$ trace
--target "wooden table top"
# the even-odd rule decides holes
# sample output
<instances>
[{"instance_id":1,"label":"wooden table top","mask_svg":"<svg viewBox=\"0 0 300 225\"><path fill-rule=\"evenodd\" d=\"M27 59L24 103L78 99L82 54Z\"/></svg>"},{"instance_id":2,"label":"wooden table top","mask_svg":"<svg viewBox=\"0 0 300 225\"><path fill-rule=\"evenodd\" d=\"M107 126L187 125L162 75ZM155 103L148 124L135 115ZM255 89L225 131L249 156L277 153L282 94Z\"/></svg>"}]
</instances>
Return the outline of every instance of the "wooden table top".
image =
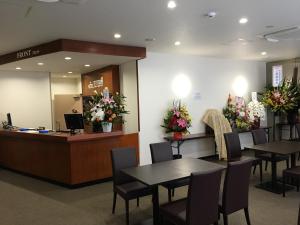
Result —
<instances>
[{"instance_id":1,"label":"wooden table top","mask_svg":"<svg viewBox=\"0 0 300 225\"><path fill-rule=\"evenodd\" d=\"M182 159L172 160L153 164L142 166L125 169L122 170L122 172L136 179L145 184L150 186L157 185L171 181L186 178L190 176L194 172L202 172L221 169L222 171L226 167L215 163L208 162L203 160L191 158L184 158Z\"/></svg>"},{"instance_id":2,"label":"wooden table top","mask_svg":"<svg viewBox=\"0 0 300 225\"><path fill-rule=\"evenodd\" d=\"M271 142L263 144L245 146L245 148L251 149L253 150L266 152L283 155L288 155L300 152L300 142L292 141L277 141L275 142Z\"/></svg>"}]
</instances>

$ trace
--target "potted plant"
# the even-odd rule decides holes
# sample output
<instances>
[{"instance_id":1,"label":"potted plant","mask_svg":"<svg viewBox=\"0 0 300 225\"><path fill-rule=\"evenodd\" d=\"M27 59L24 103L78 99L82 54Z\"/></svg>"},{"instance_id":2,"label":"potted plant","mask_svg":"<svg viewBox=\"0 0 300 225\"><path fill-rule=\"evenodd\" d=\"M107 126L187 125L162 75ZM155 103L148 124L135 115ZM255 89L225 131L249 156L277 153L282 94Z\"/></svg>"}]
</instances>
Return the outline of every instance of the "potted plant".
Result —
<instances>
[{"instance_id":1,"label":"potted plant","mask_svg":"<svg viewBox=\"0 0 300 225\"><path fill-rule=\"evenodd\" d=\"M186 106L181 106L181 103L177 104L173 103L173 107L167 110L167 112L163 120L163 125L160 125L165 128L165 133L169 133L173 132L173 136L175 140L178 140L182 138L182 134L189 133L188 128L191 127L191 119L187 110Z\"/></svg>"},{"instance_id":2,"label":"potted plant","mask_svg":"<svg viewBox=\"0 0 300 225\"><path fill-rule=\"evenodd\" d=\"M129 113L125 108L125 98L127 98L123 95L118 93L118 92L113 95L109 96L103 96L103 94L98 94L96 91L96 95L92 97L92 101L90 101L91 108L89 113L87 114L89 119L93 124L93 131L96 132L102 130L100 131L107 132L111 132L112 130L113 124L119 123L123 123L126 121L124 121L122 116Z\"/></svg>"}]
</instances>

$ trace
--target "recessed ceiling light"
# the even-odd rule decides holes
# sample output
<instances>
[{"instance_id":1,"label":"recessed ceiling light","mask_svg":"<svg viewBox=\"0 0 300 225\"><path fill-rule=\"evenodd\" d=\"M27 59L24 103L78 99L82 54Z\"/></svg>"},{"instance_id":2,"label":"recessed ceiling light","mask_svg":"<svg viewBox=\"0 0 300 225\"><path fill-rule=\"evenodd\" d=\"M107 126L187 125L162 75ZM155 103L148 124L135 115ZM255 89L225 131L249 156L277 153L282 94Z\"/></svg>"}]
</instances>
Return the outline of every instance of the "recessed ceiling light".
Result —
<instances>
[{"instance_id":1,"label":"recessed ceiling light","mask_svg":"<svg viewBox=\"0 0 300 225\"><path fill-rule=\"evenodd\" d=\"M90 65L88 64L83 65L86 67L90 67Z\"/></svg>"},{"instance_id":2,"label":"recessed ceiling light","mask_svg":"<svg viewBox=\"0 0 300 225\"><path fill-rule=\"evenodd\" d=\"M45 64L41 62L40 62L38 63L37 64L37 65L42 66Z\"/></svg>"},{"instance_id":3,"label":"recessed ceiling light","mask_svg":"<svg viewBox=\"0 0 300 225\"><path fill-rule=\"evenodd\" d=\"M69 71L68 74L72 74L74 72Z\"/></svg>"},{"instance_id":4,"label":"recessed ceiling light","mask_svg":"<svg viewBox=\"0 0 300 225\"><path fill-rule=\"evenodd\" d=\"M63 59L67 60L71 60L73 58L69 57L66 57Z\"/></svg>"},{"instance_id":5,"label":"recessed ceiling light","mask_svg":"<svg viewBox=\"0 0 300 225\"><path fill-rule=\"evenodd\" d=\"M239 22L241 24L246 24L248 21L249 20L245 17L244 17L240 19Z\"/></svg>"},{"instance_id":6,"label":"recessed ceiling light","mask_svg":"<svg viewBox=\"0 0 300 225\"><path fill-rule=\"evenodd\" d=\"M63 74L63 78L66 78L68 76L64 75Z\"/></svg>"},{"instance_id":7,"label":"recessed ceiling light","mask_svg":"<svg viewBox=\"0 0 300 225\"><path fill-rule=\"evenodd\" d=\"M238 41L244 41L246 40L242 38L238 38Z\"/></svg>"},{"instance_id":8,"label":"recessed ceiling light","mask_svg":"<svg viewBox=\"0 0 300 225\"><path fill-rule=\"evenodd\" d=\"M117 33L115 33L114 36L115 39L117 39L121 38L121 34Z\"/></svg>"},{"instance_id":9,"label":"recessed ceiling light","mask_svg":"<svg viewBox=\"0 0 300 225\"><path fill-rule=\"evenodd\" d=\"M16 70L21 70L23 68L19 67L16 67Z\"/></svg>"},{"instance_id":10,"label":"recessed ceiling light","mask_svg":"<svg viewBox=\"0 0 300 225\"><path fill-rule=\"evenodd\" d=\"M267 55L267 52L263 51L262 53L261 51L261 55L263 55L263 56Z\"/></svg>"},{"instance_id":11,"label":"recessed ceiling light","mask_svg":"<svg viewBox=\"0 0 300 225\"><path fill-rule=\"evenodd\" d=\"M169 1L167 5L169 9L173 9L176 8L177 5L176 2L171 0L172 1Z\"/></svg>"},{"instance_id":12,"label":"recessed ceiling light","mask_svg":"<svg viewBox=\"0 0 300 225\"><path fill-rule=\"evenodd\" d=\"M177 41L173 44L176 46L182 45L181 44L181 42L179 41Z\"/></svg>"}]
</instances>

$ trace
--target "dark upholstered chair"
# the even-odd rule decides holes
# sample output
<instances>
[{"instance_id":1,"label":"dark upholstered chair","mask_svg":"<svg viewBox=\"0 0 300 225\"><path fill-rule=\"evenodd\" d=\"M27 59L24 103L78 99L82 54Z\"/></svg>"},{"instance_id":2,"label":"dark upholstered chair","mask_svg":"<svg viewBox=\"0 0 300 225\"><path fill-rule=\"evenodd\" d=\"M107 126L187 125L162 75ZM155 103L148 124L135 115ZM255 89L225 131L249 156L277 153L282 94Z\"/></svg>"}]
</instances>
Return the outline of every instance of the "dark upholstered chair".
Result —
<instances>
[{"instance_id":1,"label":"dark upholstered chair","mask_svg":"<svg viewBox=\"0 0 300 225\"><path fill-rule=\"evenodd\" d=\"M150 149L151 153L152 163L157 163L165 161L173 160L173 153L171 144L168 142L159 142L161 143L156 143L150 144ZM173 195L174 197L174 192L175 188L176 188L188 185L189 183L189 179L184 179L180 180L174 181L161 185L166 188L167 188L168 192L168 199L170 203L172 199L171 194L172 196L171 191L173 191Z\"/></svg>"},{"instance_id":2,"label":"dark upholstered chair","mask_svg":"<svg viewBox=\"0 0 300 225\"><path fill-rule=\"evenodd\" d=\"M288 178L292 178L293 180L297 182L297 190L299 193L300 177L300 166L298 166L296 167L287 169L283 171L283 197L285 197L285 185L288 179Z\"/></svg>"},{"instance_id":3,"label":"dark upholstered chair","mask_svg":"<svg viewBox=\"0 0 300 225\"><path fill-rule=\"evenodd\" d=\"M298 219L298 225L300 225L300 208L299 206Z\"/></svg>"},{"instance_id":4,"label":"dark upholstered chair","mask_svg":"<svg viewBox=\"0 0 300 225\"><path fill-rule=\"evenodd\" d=\"M255 145L267 143L268 142L265 131L264 129L257 129L251 131L253 139L253 142ZM255 157L258 158L263 159L261 160L266 161L265 165L265 169L266 171L268 166L268 162L269 162L273 161L270 153L264 153L257 151L255 151ZM275 157L275 161L278 162L282 161L286 161L287 168L289 168L289 156L284 156L278 155Z\"/></svg>"},{"instance_id":5,"label":"dark upholstered chair","mask_svg":"<svg viewBox=\"0 0 300 225\"><path fill-rule=\"evenodd\" d=\"M147 186L137 181L123 173L119 170L123 169L137 166L136 152L134 148L116 148L111 151L112 168L113 174L113 192L114 192L112 213L116 212L115 211L116 202L117 198L117 194L121 196L125 200L126 212L126 224L129 225L129 200L137 199L137 205L139 205L139 197L147 196L152 194L151 189Z\"/></svg>"},{"instance_id":6,"label":"dark upholstered chair","mask_svg":"<svg viewBox=\"0 0 300 225\"><path fill-rule=\"evenodd\" d=\"M219 194L221 179L221 170L216 170L212 171L198 173L194 173L191 175L190 182L188 190L188 195L187 199L183 199L162 205L160 208L160 213L163 220L166 220L176 225L208 225L212 224L217 225L218 223L218 204Z\"/></svg>"},{"instance_id":7,"label":"dark upholstered chair","mask_svg":"<svg viewBox=\"0 0 300 225\"><path fill-rule=\"evenodd\" d=\"M244 160L235 162L229 162L226 173L224 182L223 193L220 199L219 204L219 212L223 214L224 225L228 225L228 215L229 215L244 208L247 224L250 225L250 220L248 208L248 203L249 181L251 171L252 161L251 159Z\"/></svg>"},{"instance_id":8,"label":"dark upholstered chair","mask_svg":"<svg viewBox=\"0 0 300 225\"><path fill-rule=\"evenodd\" d=\"M232 132L230 133L225 133L224 135L227 152L227 161L229 162L233 162L241 160L251 159L252 161L252 166L256 167L258 164L260 168L260 182L262 182L262 160L259 158L254 157L242 156L242 152L240 142L238 133ZM253 174L255 171L256 170L253 170Z\"/></svg>"},{"instance_id":9,"label":"dark upholstered chair","mask_svg":"<svg viewBox=\"0 0 300 225\"><path fill-rule=\"evenodd\" d=\"M300 123L299 123L295 124L295 126L297 131L298 137L297 141L300 141ZM300 159L300 154L299 152L298 159L299 161Z\"/></svg>"}]
</instances>

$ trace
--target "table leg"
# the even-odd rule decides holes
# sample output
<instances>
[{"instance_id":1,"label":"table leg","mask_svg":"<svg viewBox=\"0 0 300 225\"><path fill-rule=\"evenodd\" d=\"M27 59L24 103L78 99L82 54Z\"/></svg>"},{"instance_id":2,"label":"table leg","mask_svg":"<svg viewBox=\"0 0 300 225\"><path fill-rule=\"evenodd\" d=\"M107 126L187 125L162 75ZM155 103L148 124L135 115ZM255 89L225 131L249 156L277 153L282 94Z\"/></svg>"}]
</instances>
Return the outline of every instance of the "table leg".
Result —
<instances>
[{"instance_id":1,"label":"table leg","mask_svg":"<svg viewBox=\"0 0 300 225\"><path fill-rule=\"evenodd\" d=\"M271 160L272 168L271 172L272 174L272 188L275 188L277 183L277 164L275 159L276 155L272 153L272 162Z\"/></svg>"},{"instance_id":2,"label":"table leg","mask_svg":"<svg viewBox=\"0 0 300 225\"><path fill-rule=\"evenodd\" d=\"M159 216L160 218L159 211L159 196L158 187L157 185L153 187L152 202L153 200L153 224L155 225L159 225Z\"/></svg>"},{"instance_id":3,"label":"table leg","mask_svg":"<svg viewBox=\"0 0 300 225\"><path fill-rule=\"evenodd\" d=\"M296 165L296 153L292 153L294 154L291 154L291 168L295 167Z\"/></svg>"}]
</instances>

